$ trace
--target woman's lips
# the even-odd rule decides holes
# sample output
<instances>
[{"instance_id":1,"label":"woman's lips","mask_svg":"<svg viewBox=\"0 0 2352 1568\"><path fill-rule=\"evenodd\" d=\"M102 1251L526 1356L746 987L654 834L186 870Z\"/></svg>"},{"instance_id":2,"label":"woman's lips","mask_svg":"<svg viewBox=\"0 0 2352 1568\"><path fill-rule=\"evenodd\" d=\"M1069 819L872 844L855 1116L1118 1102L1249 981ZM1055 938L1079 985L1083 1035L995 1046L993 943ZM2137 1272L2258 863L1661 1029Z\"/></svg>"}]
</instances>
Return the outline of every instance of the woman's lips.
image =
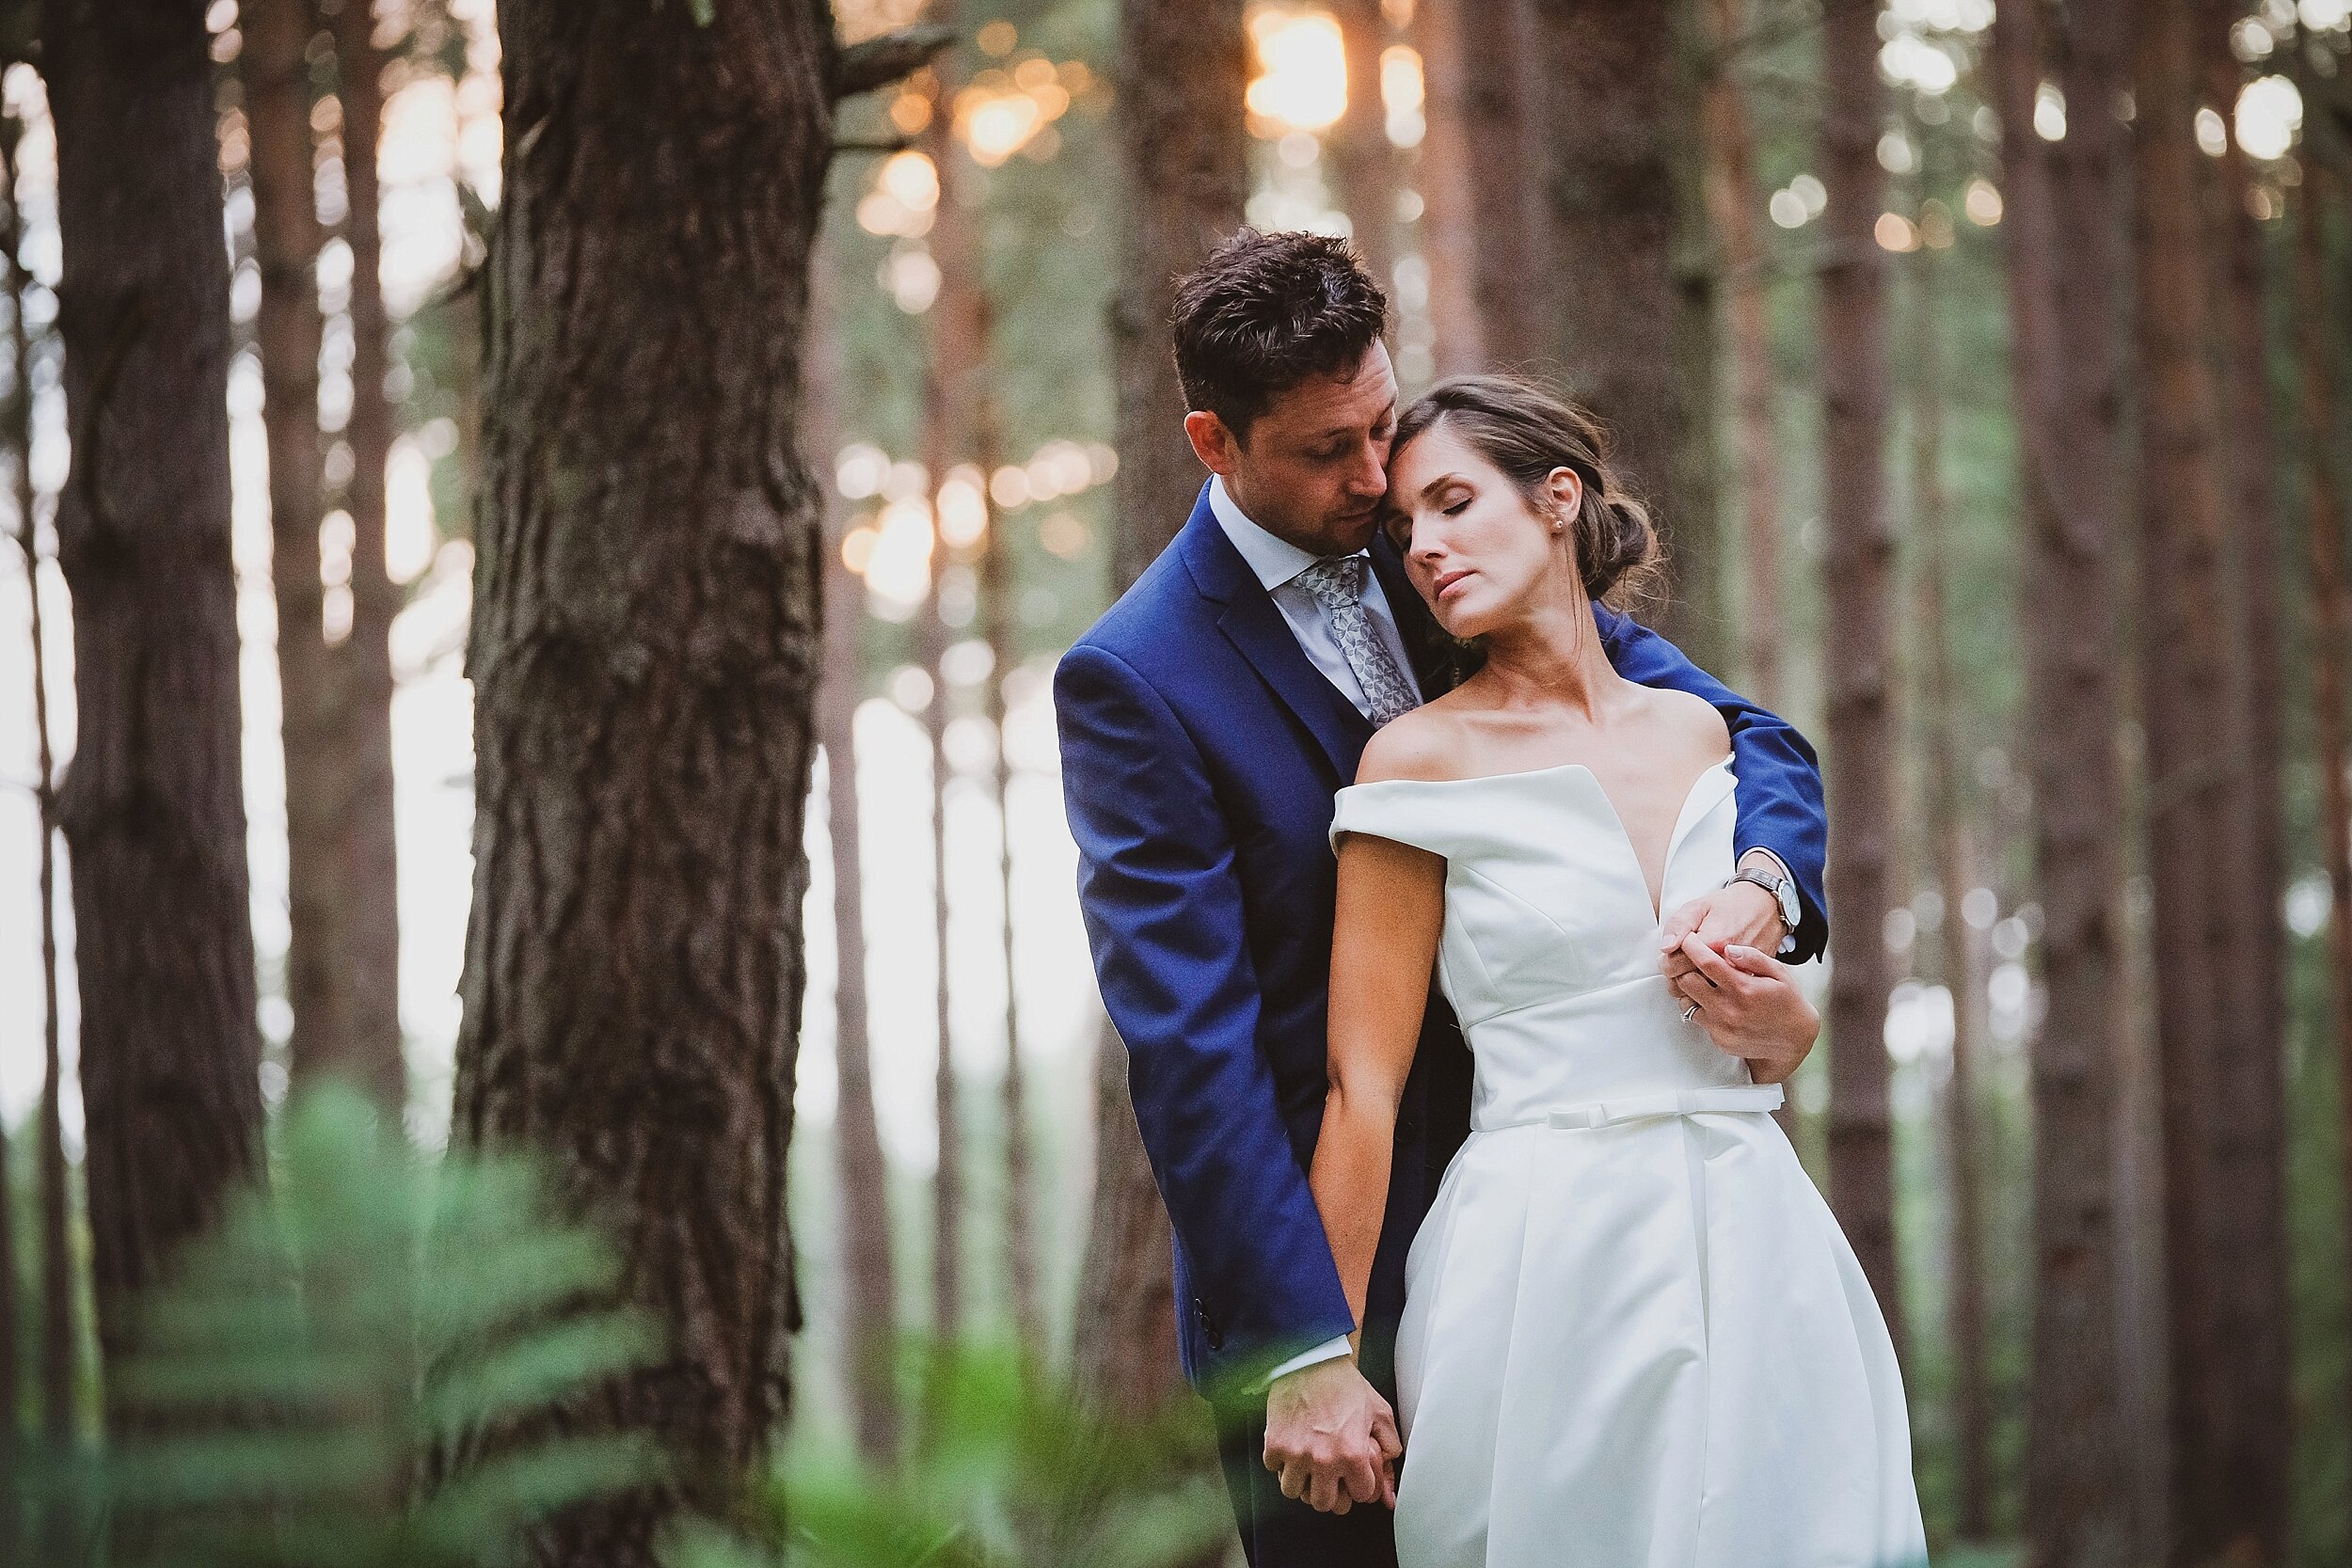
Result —
<instances>
[{"instance_id":1,"label":"woman's lips","mask_svg":"<svg viewBox=\"0 0 2352 1568\"><path fill-rule=\"evenodd\" d=\"M1457 569L1441 574L1434 579L1433 588L1436 598L1441 601L1450 596L1454 589L1473 575L1469 569Z\"/></svg>"}]
</instances>

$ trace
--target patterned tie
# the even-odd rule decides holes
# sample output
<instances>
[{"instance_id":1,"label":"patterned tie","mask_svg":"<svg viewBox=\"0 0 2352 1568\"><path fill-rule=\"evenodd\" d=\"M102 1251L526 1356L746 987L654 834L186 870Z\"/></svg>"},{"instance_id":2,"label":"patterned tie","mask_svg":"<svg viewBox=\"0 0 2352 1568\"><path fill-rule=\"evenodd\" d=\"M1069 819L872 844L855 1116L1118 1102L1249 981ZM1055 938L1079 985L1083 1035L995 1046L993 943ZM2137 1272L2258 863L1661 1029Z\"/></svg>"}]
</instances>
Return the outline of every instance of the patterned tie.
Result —
<instances>
[{"instance_id":1,"label":"patterned tie","mask_svg":"<svg viewBox=\"0 0 2352 1568\"><path fill-rule=\"evenodd\" d=\"M1296 579L1326 612L1347 665L1360 686L1373 723L1377 727L1420 705L1420 697L1375 632L1360 604L1369 561L1361 554L1320 560L1298 574Z\"/></svg>"}]
</instances>

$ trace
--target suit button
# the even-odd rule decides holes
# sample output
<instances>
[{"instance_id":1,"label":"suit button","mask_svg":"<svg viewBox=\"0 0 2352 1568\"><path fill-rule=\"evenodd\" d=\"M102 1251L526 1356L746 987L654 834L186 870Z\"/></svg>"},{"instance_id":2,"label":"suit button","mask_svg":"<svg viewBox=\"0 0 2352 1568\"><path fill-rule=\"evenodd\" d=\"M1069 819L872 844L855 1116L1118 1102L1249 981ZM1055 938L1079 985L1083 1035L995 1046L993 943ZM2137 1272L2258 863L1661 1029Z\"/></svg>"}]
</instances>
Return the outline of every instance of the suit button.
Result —
<instances>
[{"instance_id":1,"label":"suit button","mask_svg":"<svg viewBox=\"0 0 2352 1568\"><path fill-rule=\"evenodd\" d=\"M1213 1351L1221 1350L1223 1342L1223 1336L1220 1328L1211 1320L1201 1300L1196 1297L1193 1303L1196 1317L1201 1327L1205 1343Z\"/></svg>"}]
</instances>

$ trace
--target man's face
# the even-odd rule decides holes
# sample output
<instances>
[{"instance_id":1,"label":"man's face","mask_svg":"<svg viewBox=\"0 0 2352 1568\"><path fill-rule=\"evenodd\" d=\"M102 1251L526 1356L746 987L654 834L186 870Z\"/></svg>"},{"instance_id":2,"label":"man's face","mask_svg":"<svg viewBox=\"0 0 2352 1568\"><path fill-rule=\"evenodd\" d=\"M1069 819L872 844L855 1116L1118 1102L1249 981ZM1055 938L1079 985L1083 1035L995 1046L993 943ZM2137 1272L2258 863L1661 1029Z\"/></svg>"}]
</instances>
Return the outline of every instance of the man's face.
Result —
<instances>
[{"instance_id":1,"label":"man's face","mask_svg":"<svg viewBox=\"0 0 2352 1568\"><path fill-rule=\"evenodd\" d=\"M1203 463L1222 476L1234 501L1251 519L1279 537L1318 557L1347 554L1364 548L1373 535L1387 485L1385 468L1395 424L1397 386L1387 349L1376 341L1353 372L1311 378L1279 395L1250 426L1246 447L1216 414L1197 410L1186 417L1186 432Z\"/></svg>"}]
</instances>

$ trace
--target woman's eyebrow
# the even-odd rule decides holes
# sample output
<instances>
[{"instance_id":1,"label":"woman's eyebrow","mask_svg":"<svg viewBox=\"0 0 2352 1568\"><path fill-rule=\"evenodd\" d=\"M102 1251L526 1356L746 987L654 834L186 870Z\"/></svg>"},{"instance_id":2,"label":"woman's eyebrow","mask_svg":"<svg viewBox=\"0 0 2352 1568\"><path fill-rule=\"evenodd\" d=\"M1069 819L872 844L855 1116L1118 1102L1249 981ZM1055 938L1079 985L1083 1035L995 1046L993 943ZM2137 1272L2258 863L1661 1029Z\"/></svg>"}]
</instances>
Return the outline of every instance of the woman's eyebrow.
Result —
<instances>
[{"instance_id":1,"label":"woman's eyebrow","mask_svg":"<svg viewBox=\"0 0 2352 1568\"><path fill-rule=\"evenodd\" d=\"M1450 473L1438 476L1422 488L1419 496L1425 500L1448 484L1467 483L1461 476Z\"/></svg>"}]
</instances>

